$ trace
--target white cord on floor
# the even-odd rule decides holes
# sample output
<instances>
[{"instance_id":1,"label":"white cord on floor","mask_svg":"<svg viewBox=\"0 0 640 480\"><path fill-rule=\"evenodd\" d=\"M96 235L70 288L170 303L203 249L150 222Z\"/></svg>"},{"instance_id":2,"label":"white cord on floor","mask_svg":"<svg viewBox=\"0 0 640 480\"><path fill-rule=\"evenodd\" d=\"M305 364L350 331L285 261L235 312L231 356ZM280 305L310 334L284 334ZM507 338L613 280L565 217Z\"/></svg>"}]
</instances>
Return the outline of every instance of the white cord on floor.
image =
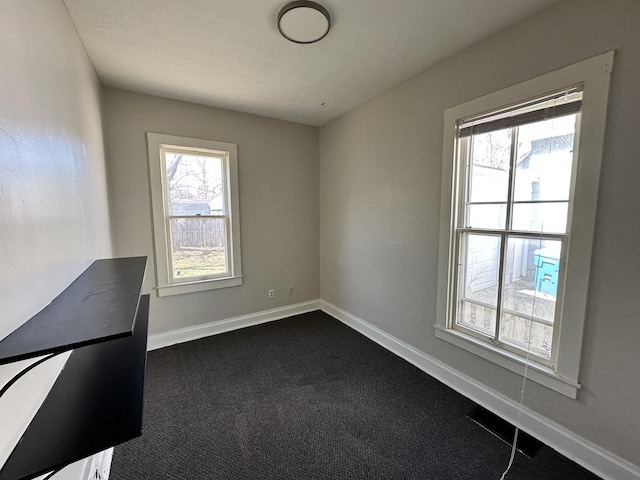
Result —
<instances>
[{"instance_id":1,"label":"white cord on floor","mask_svg":"<svg viewBox=\"0 0 640 480\"><path fill-rule=\"evenodd\" d=\"M524 397L525 385L527 376L528 366L529 353L530 341L529 342L527 353L527 362L525 366L522 385L520 395L519 407L517 417L516 424L520 423L522 408ZM513 463L517 449L517 442L519 434L519 429L516 425L515 430L514 438L512 446L510 458L506 469L500 478L500 480L505 480L506 476L510 469ZM531 326L529 334L531 335ZM530 322L532 326L533 322Z\"/></svg>"}]
</instances>

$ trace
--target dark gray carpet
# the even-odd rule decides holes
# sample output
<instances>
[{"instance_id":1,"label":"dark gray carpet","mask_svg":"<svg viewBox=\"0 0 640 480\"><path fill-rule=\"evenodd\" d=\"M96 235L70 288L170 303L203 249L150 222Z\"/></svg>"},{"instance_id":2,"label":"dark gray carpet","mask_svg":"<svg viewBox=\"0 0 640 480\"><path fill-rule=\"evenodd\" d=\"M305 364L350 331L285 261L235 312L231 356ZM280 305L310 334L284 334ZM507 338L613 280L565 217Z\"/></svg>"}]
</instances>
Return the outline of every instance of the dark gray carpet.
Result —
<instances>
[{"instance_id":1,"label":"dark gray carpet","mask_svg":"<svg viewBox=\"0 0 640 480\"><path fill-rule=\"evenodd\" d=\"M510 447L464 416L473 403L401 359L324 313L315 312L150 352L148 359L143 436L116 447L111 476L112 480L171 479L499 479L508 462ZM519 453L507 479L590 480L598 478L545 446L532 460Z\"/></svg>"}]
</instances>

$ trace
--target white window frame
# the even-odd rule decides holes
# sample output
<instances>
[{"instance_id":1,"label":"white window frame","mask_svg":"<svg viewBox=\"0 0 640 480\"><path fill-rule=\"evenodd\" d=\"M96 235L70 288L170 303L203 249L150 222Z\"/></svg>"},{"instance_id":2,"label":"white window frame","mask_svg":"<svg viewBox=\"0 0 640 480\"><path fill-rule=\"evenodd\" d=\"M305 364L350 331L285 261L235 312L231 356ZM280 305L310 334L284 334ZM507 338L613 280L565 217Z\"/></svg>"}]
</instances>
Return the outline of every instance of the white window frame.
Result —
<instances>
[{"instance_id":1,"label":"white window frame","mask_svg":"<svg viewBox=\"0 0 640 480\"><path fill-rule=\"evenodd\" d=\"M147 139L154 238L156 277L156 293L160 297L242 285L243 281L241 259L240 225L238 187L237 144L207 140L147 132ZM166 175L162 150L164 148L170 152L171 148L188 149L195 151L210 151L223 158L224 184L227 225L227 241L229 272L223 276L219 274L186 280L174 281L171 274L171 249L170 232L168 227L169 203L166 197Z\"/></svg>"},{"instance_id":2,"label":"white window frame","mask_svg":"<svg viewBox=\"0 0 640 480\"><path fill-rule=\"evenodd\" d=\"M596 213L599 179L604 140L610 76L615 52L611 51L448 109L444 113L444 124L437 304L435 331L437 337L519 374L523 374L527 365L527 378L574 399L581 386L578 380ZM578 150L576 177L569 220L571 236L569 248L563 255L565 271L563 306L561 317L561 329L556 329L557 355L551 365L544 365L453 328L453 300L456 254L454 249L459 197L460 167L456 150L458 121L522 103L576 85L583 85L580 130L576 131Z\"/></svg>"}]
</instances>

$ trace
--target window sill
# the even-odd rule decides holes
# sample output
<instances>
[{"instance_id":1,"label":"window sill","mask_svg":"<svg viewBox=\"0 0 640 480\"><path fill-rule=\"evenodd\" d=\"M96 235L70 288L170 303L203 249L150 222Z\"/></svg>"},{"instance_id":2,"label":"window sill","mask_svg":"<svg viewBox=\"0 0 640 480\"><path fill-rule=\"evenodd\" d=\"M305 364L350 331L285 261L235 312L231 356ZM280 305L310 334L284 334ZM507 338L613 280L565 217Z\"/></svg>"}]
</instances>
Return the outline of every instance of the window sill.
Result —
<instances>
[{"instance_id":1,"label":"window sill","mask_svg":"<svg viewBox=\"0 0 640 480\"><path fill-rule=\"evenodd\" d=\"M211 290L242 285L244 277L240 276L218 279L204 280L194 282L160 286L156 287L156 292L158 297L163 297L183 294Z\"/></svg>"},{"instance_id":2,"label":"window sill","mask_svg":"<svg viewBox=\"0 0 640 480\"><path fill-rule=\"evenodd\" d=\"M435 325L435 333L436 337L448 342L518 374L523 376L525 365L527 366L527 379L535 382L573 399L577 397L577 391L581 388L581 384L560 376L552 369L538 364L501 349L458 331L447 329L439 325Z\"/></svg>"}]
</instances>

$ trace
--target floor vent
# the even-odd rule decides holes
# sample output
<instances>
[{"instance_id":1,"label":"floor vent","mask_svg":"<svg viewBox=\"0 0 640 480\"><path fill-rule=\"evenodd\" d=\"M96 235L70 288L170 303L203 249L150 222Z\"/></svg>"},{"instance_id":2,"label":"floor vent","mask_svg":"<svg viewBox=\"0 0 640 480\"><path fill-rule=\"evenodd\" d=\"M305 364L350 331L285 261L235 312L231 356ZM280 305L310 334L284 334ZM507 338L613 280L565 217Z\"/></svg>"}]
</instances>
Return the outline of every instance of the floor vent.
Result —
<instances>
[{"instance_id":1,"label":"floor vent","mask_svg":"<svg viewBox=\"0 0 640 480\"><path fill-rule=\"evenodd\" d=\"M511 446L513 440L515 431L515 427L498 416L479 406L475 406L466 416L499 438ZM517 450L529 458L533 458L543 444L539 441L521 430L518 435Z\"/></svg>"}]
</instances>

